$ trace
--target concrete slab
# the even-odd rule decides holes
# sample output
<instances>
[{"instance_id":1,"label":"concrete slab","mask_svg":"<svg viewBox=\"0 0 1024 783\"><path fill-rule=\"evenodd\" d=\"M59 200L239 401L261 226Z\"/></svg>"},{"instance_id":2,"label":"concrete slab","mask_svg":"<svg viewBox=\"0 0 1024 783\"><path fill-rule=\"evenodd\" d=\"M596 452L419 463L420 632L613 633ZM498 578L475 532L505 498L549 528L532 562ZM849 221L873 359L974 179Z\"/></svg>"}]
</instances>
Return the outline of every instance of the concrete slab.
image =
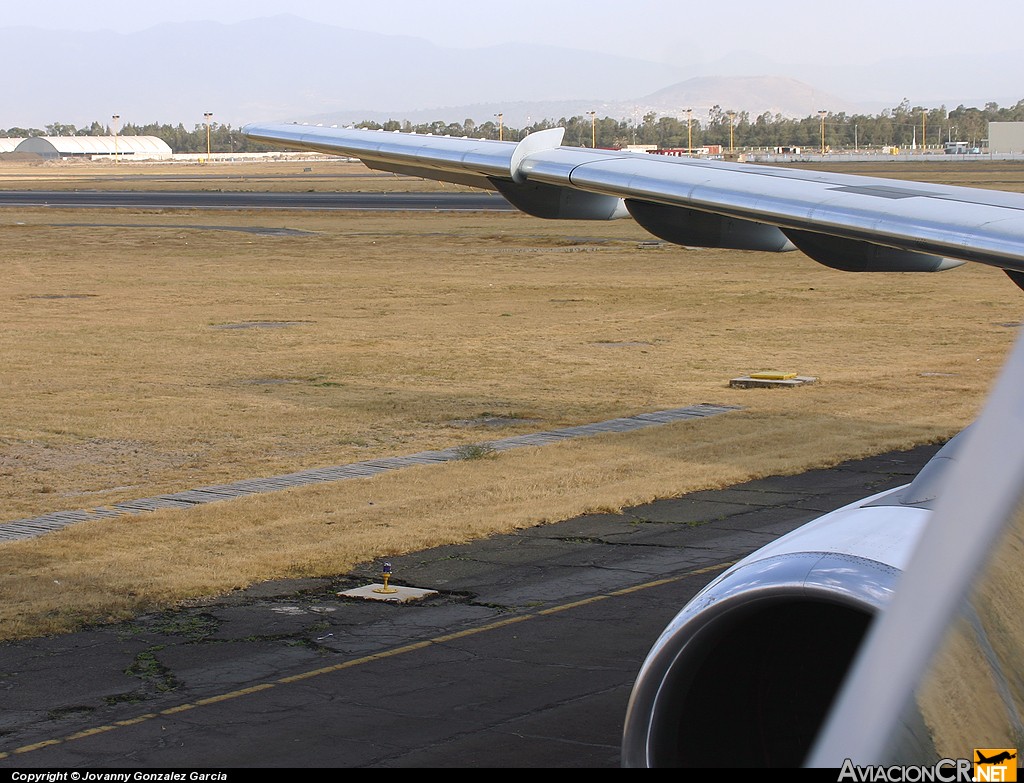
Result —
<instances>
[{"instance_id":1,"label":"concrete slab","mask_svg":"<svg viewBox=\"0 0 1024 783\"><path fill-rule=\"evenodd\" d=\"M338 593L338 597L360 598L368 600L383 601L398 603L406 603L422 599L432 595L438 595L436 590L389 585L388 589L394 592L382 592L385 585L376 583Z\"/></svg>"},{"instance_id":2,"label":"concrete slab","mask_svg":"<svg viewBox=\"0 0 1024 783\"><path fill-rule=\"evenodd\" d=\"M793 378L760 378L749 376L744 376L730 379L729 387L746 389L753 388L770 388L793 387L812 384L817 381L817 377L805 376L797 376Z\"/></svg>"}]
</instances>

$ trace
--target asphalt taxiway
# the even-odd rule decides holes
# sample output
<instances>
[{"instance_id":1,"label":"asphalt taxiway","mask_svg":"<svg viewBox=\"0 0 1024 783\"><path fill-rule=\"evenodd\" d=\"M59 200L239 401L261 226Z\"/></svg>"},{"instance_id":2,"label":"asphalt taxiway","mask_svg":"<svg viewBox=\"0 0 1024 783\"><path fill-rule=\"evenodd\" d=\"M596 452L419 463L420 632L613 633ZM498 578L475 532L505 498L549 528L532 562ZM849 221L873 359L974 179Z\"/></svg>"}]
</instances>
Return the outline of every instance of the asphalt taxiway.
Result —
<instances>
[{"instance_id":1,"label":"asphalt taxiway","mask_svg":"<svg viewBox=\"0 0 1024 783\"><path fill-rule=\"evenodd\" d=\"M826 511L911 480L938 446L877 456L795 476L775 477L644 505L618 514L594 514L462 545L442 547L391 559L391 582L432 591L426 598L405 603L344 597L344 591L380 581L380 560L333 578L272 582L178 609L60 636L0 644L0 769L466 768L614 768L619 766L621 730L632 681L657 635L684 603L728 564Z\"/></svg>"}]
</instances>

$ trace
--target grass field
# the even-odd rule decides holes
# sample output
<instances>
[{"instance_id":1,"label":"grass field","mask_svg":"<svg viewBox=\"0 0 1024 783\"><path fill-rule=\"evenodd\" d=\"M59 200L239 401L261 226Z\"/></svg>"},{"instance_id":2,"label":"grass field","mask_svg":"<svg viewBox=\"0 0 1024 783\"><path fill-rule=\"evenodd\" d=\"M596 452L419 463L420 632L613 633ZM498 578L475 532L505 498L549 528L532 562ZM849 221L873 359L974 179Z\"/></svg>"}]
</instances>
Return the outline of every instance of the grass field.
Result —
<instances>
[{"instance_id":1,"label":"grass field","mask_svg":"<svg viewBox=\"0 0 1024 783\"><path fill-rule=\"evenodd\" d=\"M57 510L88 508L221 482L439 448L702 402L743 406L741 411L698 422L601 437L175 511L85 523L37 539L0 545L0 639L59 632L281 577L341 574L368 560L764 476L792 472L949 437L973 419L1014 338L1021 315L1021 293L1001 272L974 265L935 275L855 275L829 270L796 253L778 255L656 246L633 222L552 223L517 214L317 213L6 209L0 211L0 261L3 265L0 413L0 523ZM223 187L228 180L252 188L426 190L421 180L369 174L356 164L314 165L315 181L303 166L217 167L143 167L139 187ZM885 174L1021 190L1024 168L982 163L884 169ZM56 188L62 172L79 184L139 173L135 166L0 167L0 188ZM817 376L813 386L783 390L732 390L728 379L763 368Z\"/></svg>"}]
</instances>

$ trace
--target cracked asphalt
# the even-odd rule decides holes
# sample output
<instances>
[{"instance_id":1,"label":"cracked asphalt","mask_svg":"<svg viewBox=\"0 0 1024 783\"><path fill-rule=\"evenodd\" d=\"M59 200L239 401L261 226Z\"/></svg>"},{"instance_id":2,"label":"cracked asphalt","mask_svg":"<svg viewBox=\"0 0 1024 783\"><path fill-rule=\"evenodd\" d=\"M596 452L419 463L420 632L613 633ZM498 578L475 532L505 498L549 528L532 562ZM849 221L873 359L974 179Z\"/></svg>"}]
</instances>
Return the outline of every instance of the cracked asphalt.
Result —
<instances>
[{"instance_id":1,"label":"cracked asphalt","mask_svg":"<svg viewBox=\"0 0 1024 783\"><path fill-rule=\"evenodd\" d=\"M825 512L910 480L939 446L932 446L865 459L796 476L776 477L639 506L619 515L595 514L463 545L442 547L391 559L394 584L437 590L436 596L403 604L339 597L339 592L379 581L380 560L335 578L276 581L194 605L66 635L0 644L0 769L444 768L617 768L623 719L633 678L661 630L689 598L729 563Z\"/></svg>"}]
</instances>

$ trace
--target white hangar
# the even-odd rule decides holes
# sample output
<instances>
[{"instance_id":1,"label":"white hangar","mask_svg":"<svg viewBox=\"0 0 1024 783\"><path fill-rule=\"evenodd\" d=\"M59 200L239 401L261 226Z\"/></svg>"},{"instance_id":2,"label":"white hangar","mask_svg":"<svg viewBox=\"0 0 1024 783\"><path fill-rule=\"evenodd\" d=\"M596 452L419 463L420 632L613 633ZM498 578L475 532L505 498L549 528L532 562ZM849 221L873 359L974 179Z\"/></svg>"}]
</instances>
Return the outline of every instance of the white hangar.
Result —
<instances>
[{"instance_id":1,"label":"white hangar","mask_svg":"<svg viewBox=\"0 0 1024 783\"><path fill-rule=\"evenodd\" d=\"M172 149L161 139L154 136L40 136L27 138L21 141L12 151L19 153L31 153L47 159L66 158L107 159L123 158L132 160L155 159L172 159Z\"/></svg>"}]
</instances>

